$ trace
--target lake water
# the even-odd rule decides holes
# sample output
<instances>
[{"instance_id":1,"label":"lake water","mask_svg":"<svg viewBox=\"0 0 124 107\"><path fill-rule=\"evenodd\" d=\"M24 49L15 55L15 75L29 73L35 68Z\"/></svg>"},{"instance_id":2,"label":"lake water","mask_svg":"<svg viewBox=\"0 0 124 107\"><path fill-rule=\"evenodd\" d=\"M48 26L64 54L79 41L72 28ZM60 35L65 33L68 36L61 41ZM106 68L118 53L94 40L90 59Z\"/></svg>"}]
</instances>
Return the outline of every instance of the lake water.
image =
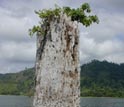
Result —
<instances>
[{"instance_id":1,"label":"lake water","mask_svg":"<svg viewBox=\"0 0 124 107\"><path fill-rule=\"evenodd\" d=\"M111 98L101 97L102 98L95 97L97 98L91 97L92 98L86 97L88 98L85 97L83 98L81 98L81 107L124 107L124 99L122 98Z\"/></svg>"},{"instance_id":2,"label":"lake water","mask_svg":"<svg viewBox=\"0 0 124 107\"><path fill-rule=\"evenodd\" d=\"M31 98L24 96L0 96L0 107L32 107L31 104L32 106L31 102Z\"/></svg>"},{"instance_id":3,"label":"lake water","mask_svg":"<svg viewBox=\"0 0 124 107\"><path fill-rule=\"evenodd\" d=\"M95 98L83 97L85 98L81 98L81 107L124 107L124 99L122 98L123 99L119 98L104 98L106 97L100 98ZM22 96L0 96L0 107L32 107L32 102L30 97Z\"/></svg>"}]
</instances>

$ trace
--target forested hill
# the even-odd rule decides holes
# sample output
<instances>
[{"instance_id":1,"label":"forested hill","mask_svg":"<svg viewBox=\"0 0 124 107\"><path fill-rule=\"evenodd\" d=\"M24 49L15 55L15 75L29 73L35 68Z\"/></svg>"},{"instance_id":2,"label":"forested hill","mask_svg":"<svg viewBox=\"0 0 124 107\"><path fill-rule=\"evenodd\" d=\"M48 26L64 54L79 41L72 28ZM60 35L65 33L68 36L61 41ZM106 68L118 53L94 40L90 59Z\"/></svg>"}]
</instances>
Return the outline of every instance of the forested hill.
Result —
<instances>
[{"instance_id":1,"label":"forested hill","mask_svg":"<svg viewBox=\"0 0 124 107\"><path fill-rule=\"evenodd\" d=\"M4 74L0 74L0 94L3 95L9 95L7 94L12 95L26 95L30 96L33 95L34 89L34 68L28 68L30 69L26 69L18 73L12 73Z\"/></svg>"},{"instance_id":2,"label":"forested hill","mask_svg":"<svg viewBox=\"0 0 124 107\"><path fill-rule=\"evenodd\" d=\"M104 97L124 97L124 64L117 64L104 61L93 60L92 62L85 64L81 66L81 96L87 96ZM0 74L0 94L5 95L9 95L7 94L14 95L29 95L29 96L33 95L34 89L34 68L29 68L31 69L26 69L18 73Z\"/></svg>"},{"instance_id":3,"label":"forested hill","mask_svg":"<svg viewBox=\"0 0 124 107\"><path fill-rule=\"evenodd\" d=\"M124 97L124 64L120 64L110 63L106 61L102 61L102 62L95 60L87 64L85 64L82 66L81 67L81 95L84 96L98 96L107 97L105 96L110 97Z\"/></svg>"}]
</instances>

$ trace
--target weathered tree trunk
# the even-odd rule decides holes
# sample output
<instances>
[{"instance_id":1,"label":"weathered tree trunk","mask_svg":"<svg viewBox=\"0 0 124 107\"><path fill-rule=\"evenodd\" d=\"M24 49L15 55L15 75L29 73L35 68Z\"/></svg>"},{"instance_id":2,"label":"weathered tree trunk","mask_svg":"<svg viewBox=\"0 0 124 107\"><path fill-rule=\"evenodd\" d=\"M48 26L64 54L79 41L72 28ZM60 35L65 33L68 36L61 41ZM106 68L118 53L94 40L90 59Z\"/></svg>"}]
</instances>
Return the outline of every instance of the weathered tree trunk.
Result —
<instances>
[{"instance_id":1,"label":"weathered tree trunk","mask_svg":"<svg viewBox=\"0 0 124 107\"><path fill-rule=\"evenodd\" d=\"M72 22L70 18L66 17L66 15L61 15L60 18L55 18L54 20L50 21L49 28L48 26L47 28L45 24L46 33L45 36L39 35L37 37L37 47L36 66L36 90L34 98L34 107L79 107L80 105L80 75L79 54L79 35L78 26L77 22Z\"/></svg>"}]
</instances>

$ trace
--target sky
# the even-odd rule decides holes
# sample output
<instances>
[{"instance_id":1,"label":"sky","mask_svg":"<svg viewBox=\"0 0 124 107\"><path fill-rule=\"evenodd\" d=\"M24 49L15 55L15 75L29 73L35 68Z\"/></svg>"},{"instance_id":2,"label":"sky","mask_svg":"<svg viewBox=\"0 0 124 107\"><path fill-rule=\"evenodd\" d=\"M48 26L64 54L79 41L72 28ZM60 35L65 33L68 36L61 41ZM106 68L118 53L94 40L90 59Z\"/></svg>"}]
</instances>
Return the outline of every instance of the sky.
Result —
<instances>
[{"instance_id":1,"label":"sky","mask_svg":"<svg viewBox=\"0 0 124 107\"><path fill-rule=\"evenodd\" d=\"M80 63L82 64L87 63L94 59L102 60L106 60L110 62L119 63L124 63L124 0L48 0L50 1L44 0L0 0L0 73L4 73L17 72L26 68L32 67L35 65L36 47L36 40L35 35L33 38L29 37L28 33L28 29L33 27L31 26L38 24L39 20L38 16L34 13L34 10L37 10L47 8L53 8L55 4L56 4L60 6L69 6L75 8L80 6L81 4L86 2L90 4L92 11L93 14L95 14L99 17L100 23L98 24L94 24L87 28L79 24L80 34Z\"/></svg>"}]
</instances>

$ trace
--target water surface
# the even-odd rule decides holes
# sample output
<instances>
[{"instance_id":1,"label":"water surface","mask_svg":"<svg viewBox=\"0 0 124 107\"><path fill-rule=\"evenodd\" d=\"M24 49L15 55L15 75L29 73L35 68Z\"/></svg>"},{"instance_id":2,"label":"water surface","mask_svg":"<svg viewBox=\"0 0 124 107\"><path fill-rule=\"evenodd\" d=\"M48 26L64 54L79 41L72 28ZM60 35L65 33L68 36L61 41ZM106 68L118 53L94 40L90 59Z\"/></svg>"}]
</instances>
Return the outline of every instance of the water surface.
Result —
<instances>
[{"instance_id":1,"label":"water surface","mask_svg":"<svg viewBox=\"0 0 124 107\"><path fill-rule=\"evenodd\" d=\"M124 98L110 98L102 97L104 98L92 97L83 97L85 98L81 98L81 107L124 107ZM24 96L0 96L0 107L32 107L32 99L30 97Z\"/></svg>"},{"instance_id":2,"label":"water surface","mask_svg":"<svg viewBox=\"0 0 124 107\"><path fill-rule=\"evenodd\" d=\"M99 98L97 97L90 97L92 98L88 97L87 98L85 97L83 98L81 98L81 107L124 107L124 98L112 98L106 97L108 98L104 97Z\"/></svg>"},{"instance_id":3,"label":"water surface","mask_svg":"<svg viewBox=\"0 0 124 107\"><path fill-rule=\"evenodd\" d=\"M24 96L0 96L0 107L32 107L31 104L32 106L32 102L30 97Z\"/></svg>"}]
</instances>

